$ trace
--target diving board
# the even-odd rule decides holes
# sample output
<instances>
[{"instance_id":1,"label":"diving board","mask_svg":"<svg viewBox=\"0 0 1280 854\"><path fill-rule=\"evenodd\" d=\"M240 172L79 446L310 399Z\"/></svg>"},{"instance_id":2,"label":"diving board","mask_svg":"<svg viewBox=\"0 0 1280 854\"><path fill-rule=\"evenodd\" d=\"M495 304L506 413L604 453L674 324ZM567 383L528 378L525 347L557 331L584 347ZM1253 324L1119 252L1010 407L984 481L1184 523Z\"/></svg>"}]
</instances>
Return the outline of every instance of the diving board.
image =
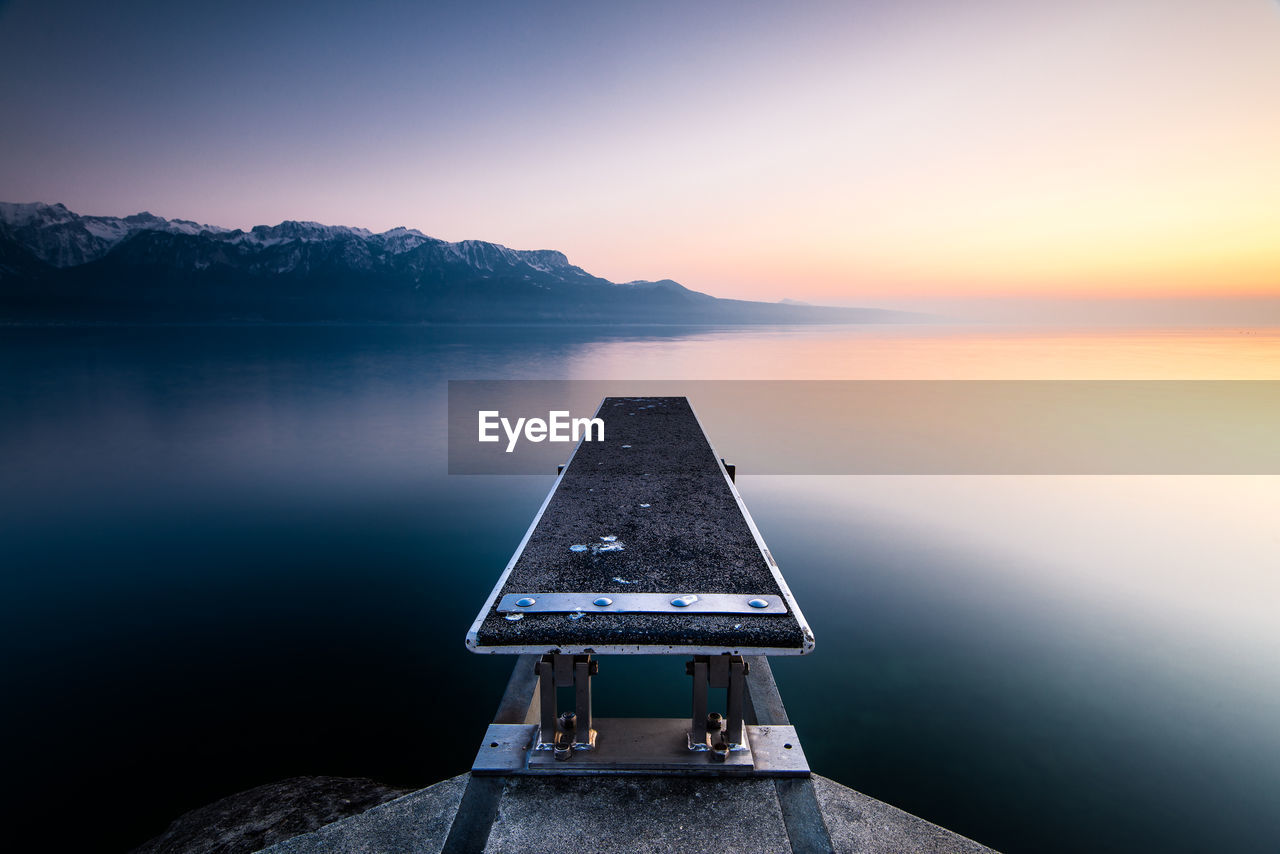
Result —
<instances>
[{"instance_id":1,"label":"diving board","mask_svg":"<svg viewBox=\"0 0 1280 854\"><path fill-rule=\"evenodd\" d=\"M732 775L807 776L810 769L790 724L751 724L748 695L753 683L760 700L781 708L764 656L802 655L814 649L814 637L734 484L734 471L716 453L686 397L606 397L595 414L604 424L604 437L580 441L469 630L465 645L476 653L521 655L506 696L473 766L473 774L666 773ZM591 684L602 655L688 655L684 673L692 677L692 711L682 719L619 718L602 721L592 717ZM725 713L709 712L709 689L725 689ZM558 712L559 688L573 688L573 710Z\"/></svg>"},{"instance_id":2,"label":"diving board","mask_svg":"<svg viewBox=\"0 0 1280 854\"><path fill-rule=\"evenodd\" d=\"M467 635L466 646L479 653L798 655L813 650L813 636L725 467L713 449L687 399L680 397L609 398L602 400L596 415L604 421L604 441L583 441L576 448Z\"/></svg>"}]
</instances>

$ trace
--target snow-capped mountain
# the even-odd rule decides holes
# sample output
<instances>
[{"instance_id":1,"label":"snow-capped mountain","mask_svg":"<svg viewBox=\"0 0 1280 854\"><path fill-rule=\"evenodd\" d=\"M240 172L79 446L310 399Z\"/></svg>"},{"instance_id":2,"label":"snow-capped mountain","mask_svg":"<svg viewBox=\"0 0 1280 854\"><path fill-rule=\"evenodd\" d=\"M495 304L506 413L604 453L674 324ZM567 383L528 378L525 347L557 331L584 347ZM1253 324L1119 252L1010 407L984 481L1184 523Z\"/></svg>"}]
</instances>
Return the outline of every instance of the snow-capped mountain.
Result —
<instances>
[{"instance_id":1,"label":"snow-capped mountain","mask_svg":"<svg viewBox=\"0 0 1280 854\"><path fill-rule=\"evenodd\" d=\"M447 242L404 227L378 233L359 228L293 220L243 231L143 213L125 217L81 216L62 205L0 203L0 320L234 320L440 322L651 322L672 323L861 322L890 319L887 312L790 306L719 299L690 290L669 279L616 284L572 265L563 253L553 250L518 250L479 240Z\"/></svg>"},{"instance_id":2,"label":"snow-capped mountain","mask_svg":"<svg viewBox=\"0 0 1280 854\"><path fill-rule=\"evenodd\" d=\"M63 268L90 262L103 256L127 237L141 231L156 231L179 234L224 233L228 230L184 220L167 220L145 212L126 217L81 216L70 211L62 204L27 203L21 204L0 202L0 238L8 238L22 245L40 260L55 267Z\"/></svg>"},{"instance_id":3,"label":"snow-capped mountain","mask_svg":"<svg viewBox=\"0 0 1280 854\"><path fill-rule=\"evenodd\" d=\"M434 260L461 263L481 271L519 270L522 266L539 273L568 273L576 277L589 278L588 273L570 265L565 254L552 250L518 251L496 244L473 240L449 243L403 227L377 234L362 228L323 225L315 222L286 221L274 226L257 225L247 232L176 219L171 221L145 212L126 217L81 216L61 205L0 203L0 238L8 238L30 251L36 258L56 268L67 268L98 260L129 238L142 233L199 236L215 256L219 249L243 260L277 247L290 246L300 250L310 244L343 245L343 258L358 268L371 269L415 250ZM298 251L286 254L273 272L291 272L306 264L309 252Z\"/></svg>"}]
</instances>

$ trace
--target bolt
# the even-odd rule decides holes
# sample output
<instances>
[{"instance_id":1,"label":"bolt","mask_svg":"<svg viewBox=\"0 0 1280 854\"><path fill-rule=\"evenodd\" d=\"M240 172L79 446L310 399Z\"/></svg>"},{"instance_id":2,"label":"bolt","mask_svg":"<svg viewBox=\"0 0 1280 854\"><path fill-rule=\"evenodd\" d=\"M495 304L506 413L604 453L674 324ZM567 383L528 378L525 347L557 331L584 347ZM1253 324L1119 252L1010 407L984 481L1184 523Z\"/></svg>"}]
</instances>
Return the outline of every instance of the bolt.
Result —
<instances>
[{"instance_id":1,"label":"bolt","mask_svg":"<svg viewBox=\"0 0 1280 854\"><path fill-rule=\"evenodd\" d=\"M567 760L570 756L572 752L572 738L568 733L560 732L555 735L553 750L554 759L561 761Z\"/></svg>"},{"instance_id":2,"label":"bolt","mask_svg":"<svg viewBox=\"0 0 1280 854\"><path fill-rule=\"evenodd\" d=\"M717 721L717 730L713 733L709 733L709 739L711 751L711 758L715 761L726 761L729 755L730 747L725 734L719 731L719 721ZM721 716L715 715L716 719Z\"/></svg>"}]
</instances>

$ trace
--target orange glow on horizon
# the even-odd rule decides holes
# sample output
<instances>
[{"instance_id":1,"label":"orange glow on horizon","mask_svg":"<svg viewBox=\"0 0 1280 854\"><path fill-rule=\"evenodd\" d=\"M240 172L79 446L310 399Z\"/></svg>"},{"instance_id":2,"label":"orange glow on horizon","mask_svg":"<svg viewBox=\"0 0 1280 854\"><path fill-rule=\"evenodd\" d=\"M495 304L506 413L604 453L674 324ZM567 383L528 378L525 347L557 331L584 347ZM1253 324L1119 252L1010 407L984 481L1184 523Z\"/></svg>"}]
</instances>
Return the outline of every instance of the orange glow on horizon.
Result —
<instances>
[{"instance_id":1,"label":"orange glow on horizon","mask_svg":"<svg viewBox=\"0 0 1280 854\"><path fill-rule=\"evenodd\" d=\"M732 4L732 13L695 3L671 17L626 4L590 15L519 8L528 26L488 34L483 62L467 31L418 27L424 40L399 38L406 26L362 43L345 65L320 48L282 64L277 53L214 49L184 70L206 84L154 88L155 80L179 79L143 28L121 28L114 43L43 25L36 3L9 8L0 48L36 68L45 57L102 48L93 65L35 78L0 90L23 130L0 141L0 179L11 201L62 202L82 214L127 215L143 210L233 228L298 219L384 230L403 225L446 240L481 239L520 249L557 249L590 273L618 282L667 278L720 297L821 302L966 297L1277 297L1280 291L1280 7L1269 0L1117 0L819 3L799 9L777 4ZM101 10L103 27L120 17Z\"/></svg>"}]
</instances>

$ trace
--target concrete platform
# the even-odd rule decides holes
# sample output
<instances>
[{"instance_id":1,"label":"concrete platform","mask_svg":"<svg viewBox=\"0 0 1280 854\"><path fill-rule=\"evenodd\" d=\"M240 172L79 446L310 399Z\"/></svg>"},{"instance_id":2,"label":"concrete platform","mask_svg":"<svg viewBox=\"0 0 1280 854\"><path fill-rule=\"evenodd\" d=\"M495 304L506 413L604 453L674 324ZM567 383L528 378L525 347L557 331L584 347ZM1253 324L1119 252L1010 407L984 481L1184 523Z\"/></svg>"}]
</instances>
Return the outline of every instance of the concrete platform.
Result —
<instances>
[{"instance_id":1,"label":"concrete platform","mask_svg":"<svg viewBox=\"0 0 1280 854\"><path fill-rule=\"evenodd\" d=\"M663 777L509 777L473 778L466 773L264 850L265 854L436 854L451 844L451 850L519 854L579 851L603 854L659 854L689 852L795 852L816 850L804 835L805 828L787 820L788 786L810 781ZM834 852L865 854L980 854L989 848L815 774L812 783ZM469 786L490 786L497 790L496 807L486 834L449 834L456 818L484 827L489 816L467 816L466 794Z\"/></svg>"}]
</instances>

